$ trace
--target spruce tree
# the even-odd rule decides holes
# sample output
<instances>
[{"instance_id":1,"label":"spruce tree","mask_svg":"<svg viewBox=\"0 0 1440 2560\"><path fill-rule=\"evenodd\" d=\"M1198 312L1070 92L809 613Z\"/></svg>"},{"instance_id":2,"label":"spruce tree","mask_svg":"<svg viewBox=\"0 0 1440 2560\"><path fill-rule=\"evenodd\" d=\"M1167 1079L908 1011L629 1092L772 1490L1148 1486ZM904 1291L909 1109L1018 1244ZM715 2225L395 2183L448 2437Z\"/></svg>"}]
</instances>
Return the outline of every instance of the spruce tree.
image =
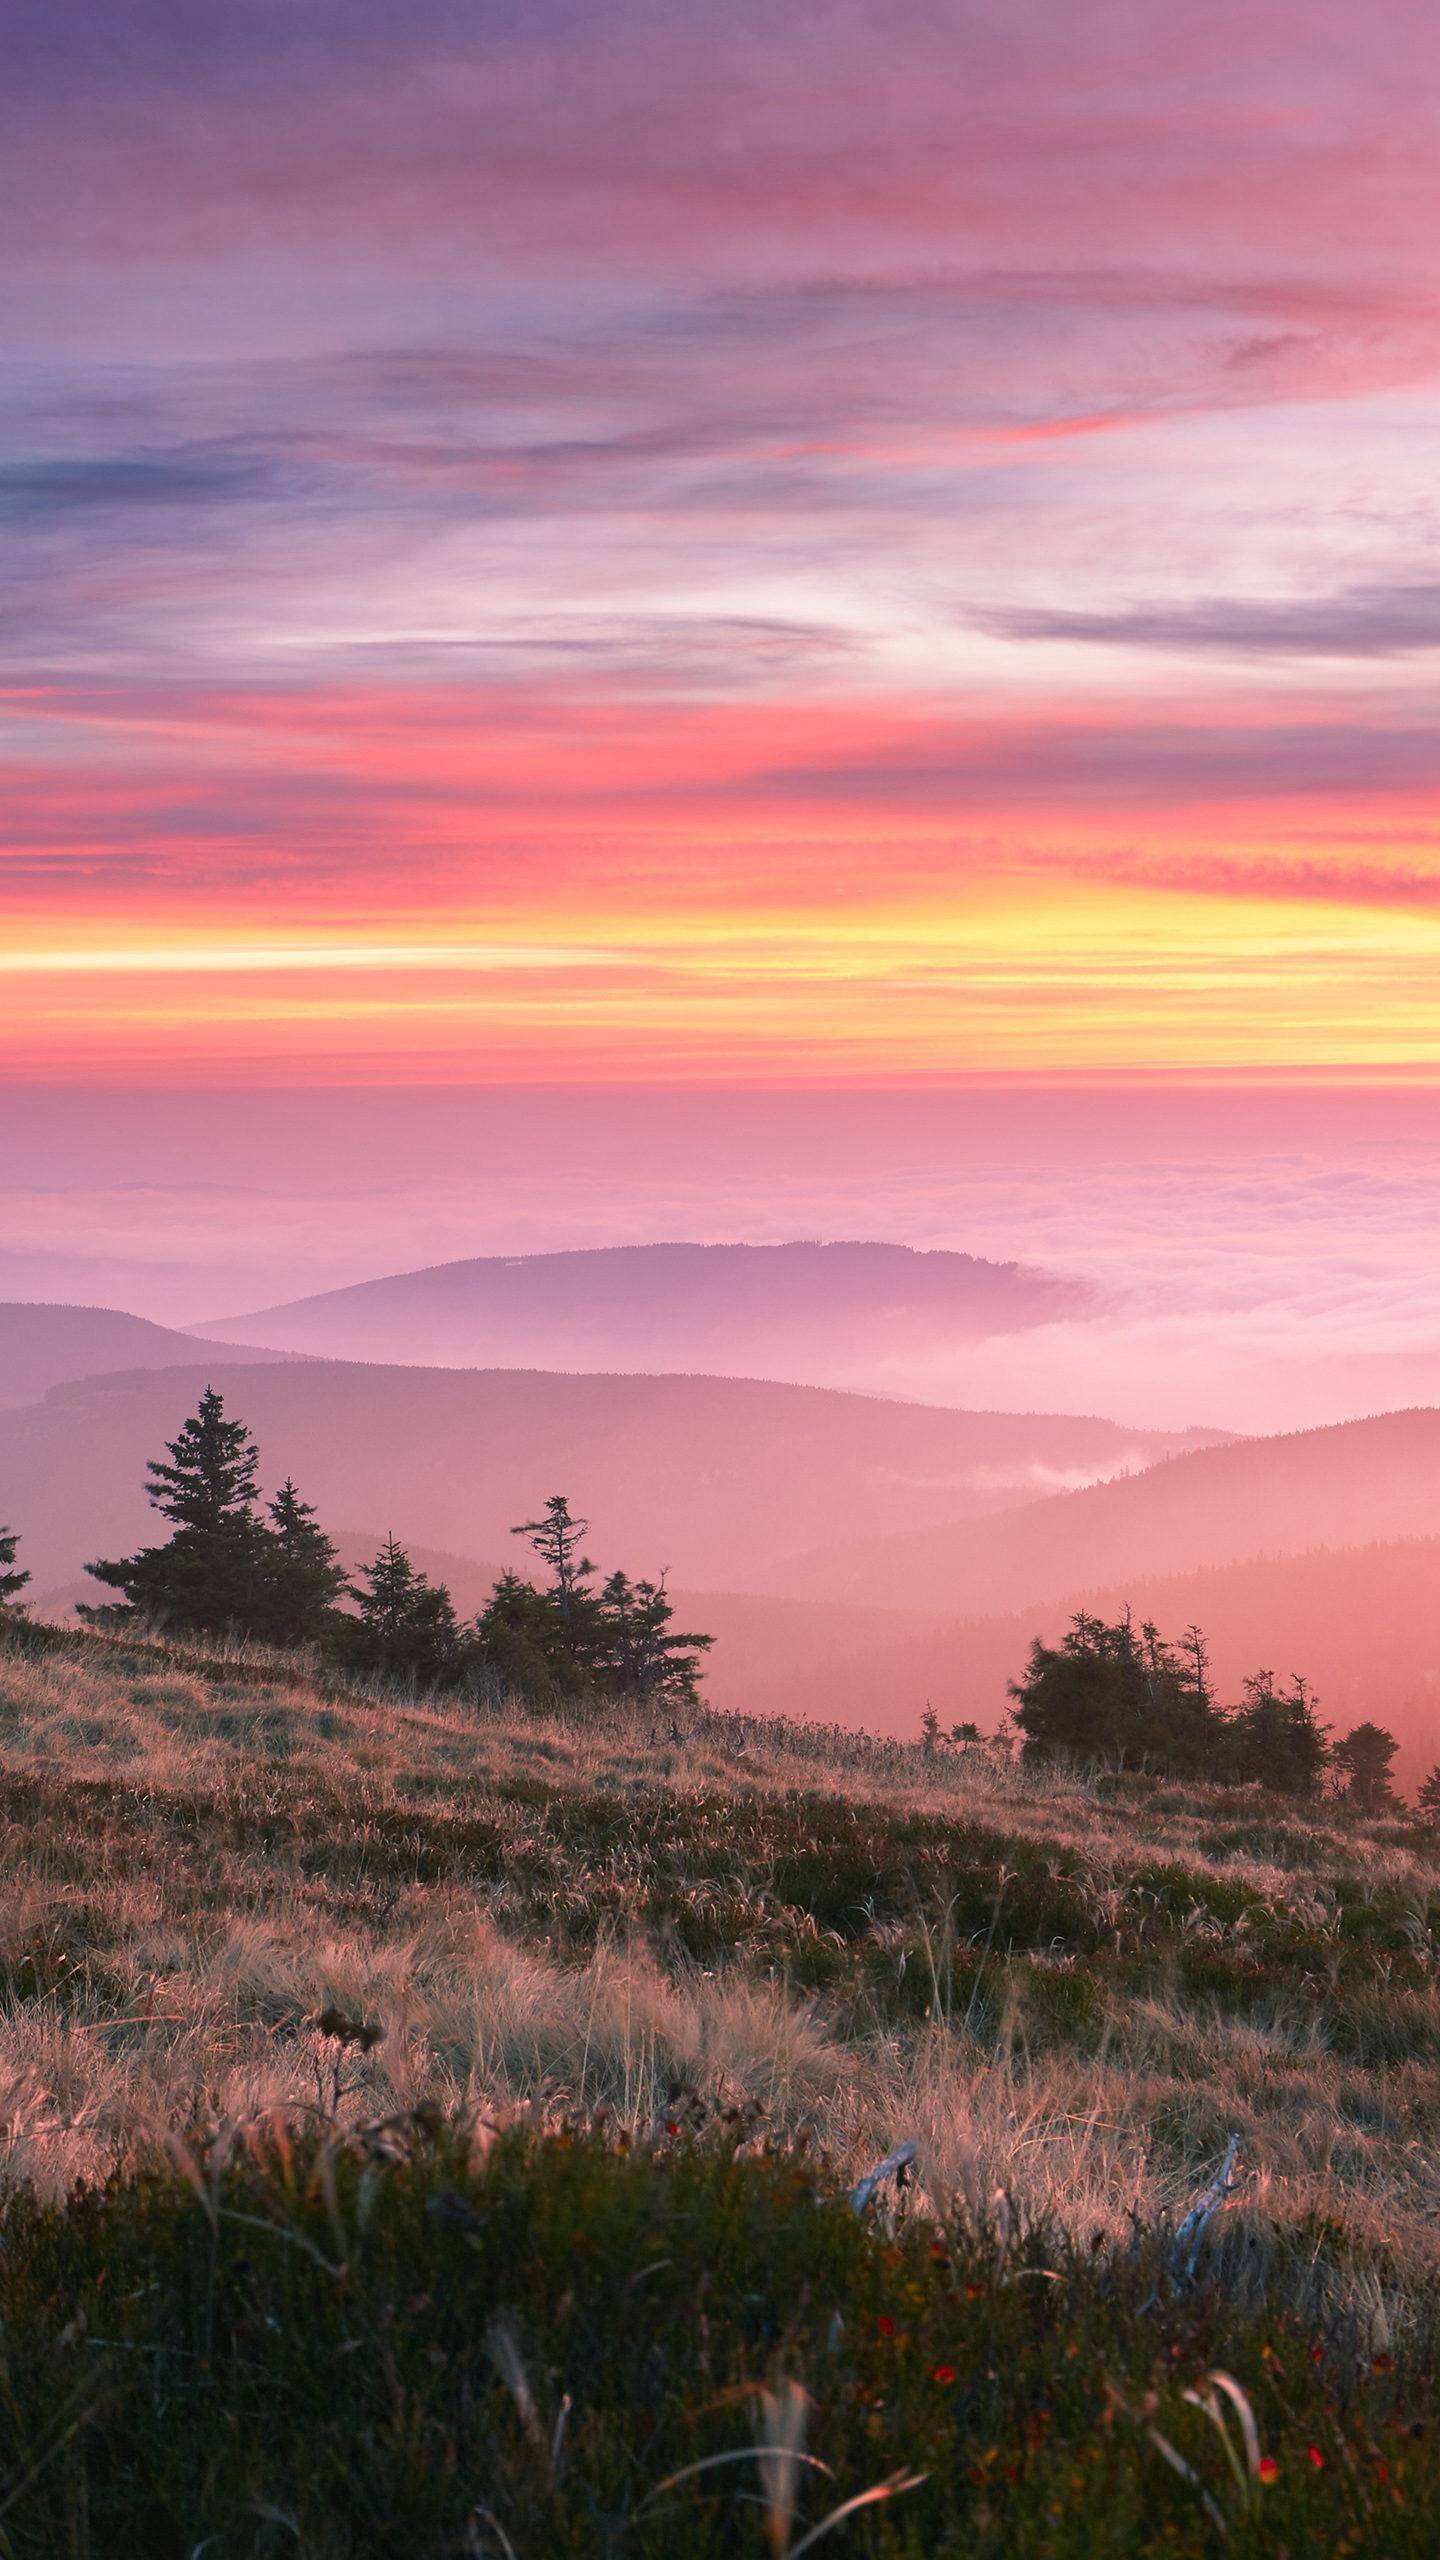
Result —
<instances>
[{"instance_id":1,"label":"spruce tree","mask_svg":"<svg viewBox=\"0 0 1440 2560\"><path fill-rule=\"evenodd\" d=\"M590 1530L590 1522L572 1517L565 1495L549 1497L542 1519L515 1526L510 1534L528 1539L551 1572L553 1585L561 1611L567 1620L575 1615L578 1601L583 1597L583 1584L596 1573L594 1564L583 1554L583 1543Z\"/></svg>"},{"instance_id":2,"label":"spruce tree","mask_svg":"<svg viewBox=\"0 0 1440 2560\"><path fill-rule=\"evenodd\" d=\"M1058 1647L1034 1640L1024 1680L1010 1685L1015 1722L1024 1737L1026 1756L1107 1760L1179 1774L1207 1774L1225 1726L1210 1697L1203 1639L1180 1655L1148 1621L1137 1630L1129 1614L1112 1625L1083 1611L1077 1613Z\"/></svg>"},{"instance_id":3,"label":"spruce tree","mask_svg":"<svg viewBox=\"0 0 1440 2560\"><path fill-rule=\"evenodd\" d=\"M1399 1747L1394 1737L1385 1729L1368 1720L1353 1729L1334 1747L1333 1762L1343 1781L1345 1799L1366 1814L1394 1808L1396 1801L1389 1768Z\"/></svg>"},{"instance_id":4,"label":"spruce tree","mask_svg":"<svg viewBox=\"0 0 1440 2560\"><path fill-rule=\"evenodd\" d=\"M1419 1787L1417 1798L1417 1808L1424 1818L1432 1824L1440 1822L1440 1766L1436 1766Z\"/></svg>"},{"instance_id":5,"label":"spruce tree","mask_svg":"<svg viewBox=\"0 0 1440 2560\"><path fill-rule=\"evenodd\" d=\"M302 1501L292 1479L288 1478L267 1507L270 1525L263 1602L265 1632L271 1641L284 1645L318 1642L328 1630L336 1601L347 1588L346 1575L332 1541L319 1526L314 1507Z\"/></svg>"},{"instance_id":6,"label":"spruce tree","mask_svg":"<svg viewBox=\"0 0 1440 2560\"><path fill-rule=\"evenodd\" d=\"M611 1574L599 1597L607 1668L617 1692L644 1704L689 1705L697 1704L700 1656L714 1640L706 1634L674 1630L672 1623L674 1613L663 1580L632 1583L622 1571Z\"/></svg>"},{"instance_id":7,"label":"spruce tree","mask_svg":"<svg viewBox=\"0 0 1440 2560\"><path fill-rule=\"evenodd\" d=\"M490 1688L535 1702L587 1695L594 1687L595 1665L591 1634L598 1602L583 1594L584 1607L566 1618L554 1589L541 1591L511 1570L498 1580L473 1629L474 1668Z\"/></svg>"},{"instance_id":8,"label":"spruce tree","mask_svg":"<svg viewBox=\"0 0 1440 2560\"><path fill-rule=\"evenodd\" d=\"M179 1527L214 1533L250 1516L257 1497L258 1450L241 1421L225 1419L222 1395L207 1385L194 1416L190 1417L169 1449L169 1461L148 1462L149 1498L153 1506Z\"/></svg>"},{"instance_id":9,"label":"spruce tree","mask_svg":"<svg viewBox=\"0 0 1440 2560\"><path fill-rule=\"evenodd\" d=\"M18 1613L18 1595L30 1582L31 1577L28 1571L15 1565L19 1534L6 1528L0 1528L0 1619L9 1614Z\"/></svg>"},{"instance_id":10,"label":"spruce tree","mask_svg":"<svg viewBox=\"0 0 1440 2560\"><path fill-rule=\"evenodd\" d=\"M1243 1704L1230 1717L1222 1766L1239 1782L1251 1782L1302 1799L1313 1799L1318 1793L1329 1755L1325 1729L1320 1723L1304 1680L1297 1674L1287 1691L1277 1691L1271 1671L1263 1670L1245 1680Z\"/></svg>"},{"instance_id":11,"label":"spruce tree","mask_svg":"<svg viewBox=\"0 0 1440 2560\"><path fill-rule=\"evenodd\" d=\"M85 1570L123 1594L124 1608L111 1604L85 1613L109 1622L135 1618L190 1634L263 1633L269 1538L255 1511L258 1453L242 1422L227 1420L221 1395L208 1385L197 1409L168 1448L168 1459L149 1462L147 1492L151 1505L175 1526L169 1544L142 1549L127 1558L92 1562Z\"/></svg>"},{"instance_id":12,"label":"spruce tree","mask_svg":"<svg viewBox=\"0 0 1440 2560\"><path fill-rule=\"evenodd\" d=\"M337 1634L343 1657L363 1671L425 1683L440 1683L455 1675L461 1660L459 1632L450 1593L444 1584L432 1584L391 1534L347 1591L356 1604L357 1616L340 1622Z\"/></svg>"}]
</instances>

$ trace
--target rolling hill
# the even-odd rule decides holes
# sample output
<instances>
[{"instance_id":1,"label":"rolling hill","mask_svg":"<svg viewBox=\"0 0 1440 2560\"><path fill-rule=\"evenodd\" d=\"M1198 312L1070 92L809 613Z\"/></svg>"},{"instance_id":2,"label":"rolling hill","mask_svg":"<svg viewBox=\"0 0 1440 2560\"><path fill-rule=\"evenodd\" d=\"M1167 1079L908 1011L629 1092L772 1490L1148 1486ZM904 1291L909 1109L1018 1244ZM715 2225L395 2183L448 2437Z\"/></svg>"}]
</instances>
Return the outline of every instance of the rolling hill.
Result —
<instances>
[{"instance_id":1,"label":"rolling hill","mask_svg":"<svg viewBox=\"0 0 1440 2560\"><path fill-rule=\"evenodd\" d=\"M734 1379L433 1370L309 1361L233 1364L226 1354L171 1369L133 1370L64 1386L0 1419L0 1515L21 1529L38 1588L68 1580L90 1555L116 1552L149 1535L153 1522L142 1492L145 1459L159 1452L211 1379L259 1438L267 1483L291 1471L324 1518L393 1527L407 1542L480 1557L513 1554L508 1530L557 1488L593 1519L596 1559L642 1571L668 1567L676 1586L744 1591L786 1550L921 1534L934 1518L987 1512L1045 1481L1103 1473L1160 1456L1173 1442L1097 1420L1042 1415L970 1414L821 1389Z\"/></svg>"},{"instance_id":2,"label":"rolling hill","mask_svg":"<svg viewBox=\"0 0 1440 2560\"><path fill-rule=\"evenodd\" d=\"M206 1336L255 1342L337 1358L423 1365L698 1372L913 1392L917 1366L961 1344L1083 1313L1091 1298L1083 1284L1029 1267L891 1244L798 1242L774 1245L657 1244L470 1260L394 1275L204 1326Z\"/></svg>"},{"instance_id":3,"label":"rolling hill","mask_svg":"<svg viewBox=\"0 0 1440 2560\"><path fill-rule=\"evenodd\" d=\"M116 1309L37 1302L0 1302L0 1408L30 1403L56 1385L109 1372L166 1367L196 1359L195 1338ZM226 1356L236 1364L258 1357L274 1360L277 1355L239 1345L227 1346Z\"/></svg>"},{"instance_id":4,"label":"rolling hill","mask_svg":"<svg viewBox=\"0 0 1440 2560\"><path fill-rule=\"evenodd\" d=\"M820 1599L832 1598L957 1616L1006 1611L1083 1589L1102 1589L1263 1556L1440 1533L1440 1409L1420 1408L1314 1430L1190 1449L1143 1470L978 1519L960 1516L870 1539L778 1551L760 1587Z\"/></svg>"}]
</instances>

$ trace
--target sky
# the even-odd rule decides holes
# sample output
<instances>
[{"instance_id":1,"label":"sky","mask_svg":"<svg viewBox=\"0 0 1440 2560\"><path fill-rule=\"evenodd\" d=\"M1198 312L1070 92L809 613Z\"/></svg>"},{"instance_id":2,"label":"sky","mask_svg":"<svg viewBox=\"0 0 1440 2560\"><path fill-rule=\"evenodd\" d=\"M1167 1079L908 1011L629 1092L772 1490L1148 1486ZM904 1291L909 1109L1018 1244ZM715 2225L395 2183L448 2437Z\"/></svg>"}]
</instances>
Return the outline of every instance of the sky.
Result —
<instances>
[{"instance_id":1,"label":"sky","mask_svg":"<svg viewBox=\"0 0 1440 2560\"><path fill-rule=\"evenodd\" d=\"M896 1386L971 1401L1273 1429L1440 1393L1440 1082L1440 289L1440 102L1429 0L985 0L525 0L11 1L0 138L0 1295L101 1301L182 1323L462 1254L667 1238L883 1237L1031 1261L1086 1278L1096 1313Z\"/></svg>"},{"instance_id":2,"label":"sky","mask_svg":"<svg viewBox=\"0 0 1440 2560\"><path fill-rule=\"evenodd\" d=\"M1336 1085L1424 1088L1440 1061L1437 409L1440 111L1429 0L985 0L766 0L126 0L16 0L8 12L0 176L6 364L0 395L0 1076L16 1095L355 1090L935 1091L987 1080L1298 1089L1323 1131Z\"/></svg>"}]
</instances>

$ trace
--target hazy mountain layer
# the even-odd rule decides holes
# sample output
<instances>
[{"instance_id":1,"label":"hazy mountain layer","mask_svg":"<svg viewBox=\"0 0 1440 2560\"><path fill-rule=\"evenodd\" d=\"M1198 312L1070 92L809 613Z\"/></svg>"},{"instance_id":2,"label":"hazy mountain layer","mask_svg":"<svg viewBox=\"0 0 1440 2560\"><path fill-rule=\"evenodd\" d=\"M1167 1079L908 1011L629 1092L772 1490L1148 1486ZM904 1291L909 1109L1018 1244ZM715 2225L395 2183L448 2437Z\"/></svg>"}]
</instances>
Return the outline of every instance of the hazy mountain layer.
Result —
<instances>
[{"instance_id":1,"label":"hazy mountain layer","mask_svg":"<svg viewBox=\"0 0 1440 2560\"><path fill-rule=\"evenodd\" d=\"M1085 1285L1029 1267L886 1243L805 1243L770 1245L660 1244L463 1261L386 1277L203 1327L207 1337L234 1338L341 1358L447 1365L651 1371L674 1369L915 1392L917 1367L962 1345L1083 1313L1092 1299Z\"/></svg>"},{"instance_id":2,"label":"hazy mountain layer","mask_svg":"<svg viewBox=\"0 0 1440 2560\"><path fill-rule=\"evenodd\" d=\"M210 1379L258 1435L268 1484L291 1471L326 1519L391 1528L407 1541L485 1558L518 1554L507 1532L557 1489L593 1519L596 1560L646 1572L668 1567L676 1584L751 1590L780 1554L920 1534L937 1517L984 1513L1057 1476L1094 1475L1161 1455L1173 1442L1101 1421L1042 1415L970 1414L806 1387L703 1377L562 1376L520 1371L469 1372L315 1362L237 1365L227 1353L167 1371L132 1371L61 1388L0 1422L0 1518L13 1518L40 1585L67 1580L88 1556L129 1546L154 1528L142 1491L145 1460L170 1439Z\"/></svg>"}]
</instances>

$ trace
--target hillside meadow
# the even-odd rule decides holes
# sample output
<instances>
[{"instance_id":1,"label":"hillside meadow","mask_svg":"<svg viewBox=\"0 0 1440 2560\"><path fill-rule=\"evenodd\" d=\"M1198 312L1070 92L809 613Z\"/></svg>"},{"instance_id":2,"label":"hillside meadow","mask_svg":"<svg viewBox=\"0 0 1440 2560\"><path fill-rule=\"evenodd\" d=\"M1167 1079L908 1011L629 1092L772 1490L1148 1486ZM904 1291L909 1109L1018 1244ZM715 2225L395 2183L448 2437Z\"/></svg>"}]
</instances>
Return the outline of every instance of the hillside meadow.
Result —
<instances>
[{"instance_id":1,"label":"hillside meadow","mask_svg":"<svg viewBox=\"0 0 1440 2560\"><path fill-rule=\"evenodd\" d=\"M667 2553L1037 2554L1429 2552L1433 2541L1440 2020L1440 1842L1418 1824L1131 1778L1035 1776L997 1757L697 1715L679 1742L623 1709L596 1719L346 1690L294 1662L30 1628L0 1647L0 2553L232 2555ZM856 2210L854 2186L901 2142L914 2157Z\"/></svg>"}]
</instances>

